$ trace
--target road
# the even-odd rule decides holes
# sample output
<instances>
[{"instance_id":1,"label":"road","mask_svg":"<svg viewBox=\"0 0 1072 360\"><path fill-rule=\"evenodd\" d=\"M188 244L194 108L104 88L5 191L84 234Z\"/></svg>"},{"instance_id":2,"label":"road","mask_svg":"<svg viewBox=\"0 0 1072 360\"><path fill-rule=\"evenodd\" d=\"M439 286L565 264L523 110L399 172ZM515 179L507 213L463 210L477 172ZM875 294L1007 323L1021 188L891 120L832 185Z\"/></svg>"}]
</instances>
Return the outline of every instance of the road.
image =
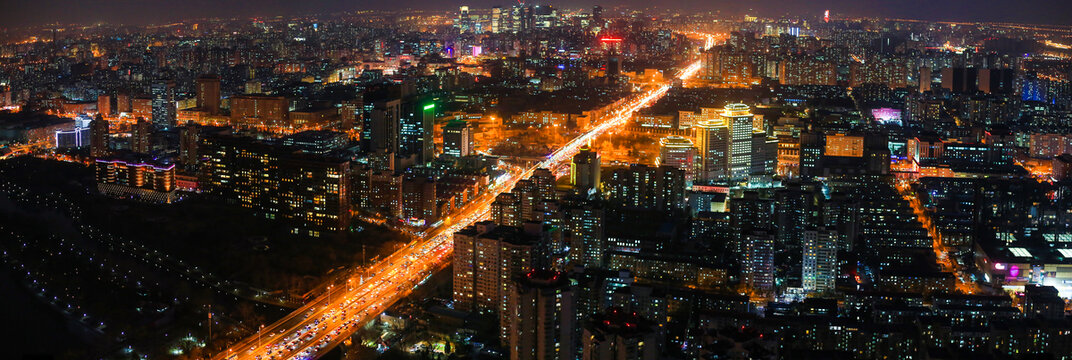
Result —
<instances>
[{"instance_id":1,"label":"road","mask_svg":"<svg viewBox=\"0 0 1072 360\"><path fill-rule=\"evenodd\" d=\"M626 123L635 111L651 105L670 90L668 83L635 96L621 108L587 131L554 152L542 161L528 168L516 168L494 181L488 190L461 208L450 218L388 257L369 267L366 271L331 285L330 290L282 319L261 329L257 334L239 342L211 358L224 360L253 359L309 359L319 357L346 339L358 328L410 293L433 273L449 264L452 248L453 233L487 217L492 203L498 194L511 189L516 182L527 177L537 168L554 168L569 161L585 145L597 137ZM691 77L700 69L700 62L696 61L685 68L676 76L682 79Z\"/></svg>"}]
</instances>

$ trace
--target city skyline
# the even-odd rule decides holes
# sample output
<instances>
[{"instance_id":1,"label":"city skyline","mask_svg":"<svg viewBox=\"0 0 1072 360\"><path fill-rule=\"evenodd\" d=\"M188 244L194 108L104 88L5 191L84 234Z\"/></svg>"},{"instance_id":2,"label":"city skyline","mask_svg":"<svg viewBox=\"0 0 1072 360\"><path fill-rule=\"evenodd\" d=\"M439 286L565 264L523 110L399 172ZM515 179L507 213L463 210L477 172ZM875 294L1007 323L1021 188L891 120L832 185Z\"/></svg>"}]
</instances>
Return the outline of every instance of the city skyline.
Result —
<instances>
[{"instance_id":1,"label":"city skyline","mask_svg":"<svg viewBox=\"0 0 1072 360\"><path fill-rule=\"evenodd\" d=\"M486 0L452 3L427 0L406 0L391 3L377 2L330 0L317 0L297 2L281 0L257 1L253 7L247 0L192 0L179 2L162 0L135 1L109 0L76 1L72 0L45 0L12 4L0 17L7 27L41 26L51 23L87 25L100 22L118 24L143 25L211 18L242 18L288 16L299 16L368 10L401 10L418 8L439 11L451 11L461 6L470 6L474 8L489 8L493 6L513 6L513 2ZM1072 3L1043 0L1025 0L1012 5L1005 1L995 0L892 1L888 0L827 0L806 2L787 0L766 0L750 2L723 0L706 1L686 0L670 0L661 4L650 11L682 9L704 12L717 11L727 17L750 15L773 17L791 16L818 19L827 9L835 16L890 18L933 21L976 22L1004 22L1072 26L1072 19L1062 15L1072 11ZM644 8L647 3L634 0L614 3L584 2L546 2L550 5L566 8L588 8L596 4L611 8L616 6ZM544 4L540 2L528 2L532 5ZM993 9L1003 9L999 14Z\"/></svg>"}]
</instances>

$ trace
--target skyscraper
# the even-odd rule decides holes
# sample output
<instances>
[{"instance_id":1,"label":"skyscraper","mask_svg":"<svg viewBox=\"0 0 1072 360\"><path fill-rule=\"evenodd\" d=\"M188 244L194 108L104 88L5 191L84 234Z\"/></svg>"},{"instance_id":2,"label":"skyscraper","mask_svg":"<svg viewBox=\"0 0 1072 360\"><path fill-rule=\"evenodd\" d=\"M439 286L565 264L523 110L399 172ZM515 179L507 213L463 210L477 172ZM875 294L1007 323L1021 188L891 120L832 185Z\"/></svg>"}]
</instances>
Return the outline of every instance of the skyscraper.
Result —
<instances>
[{"instance_id":1,"label":"skyscraper","mask_svg":"<svg viewBox=\"0 0 1072 360\"><path fill-rule=\"evenodd\" d=\"M604 183L603 187L609 194L609 198L612 203L628 208L667 211L684 207L685 178L684 172L679 169L668 166L653 167L640 164L634 164L626 168L618 168L611 171Z\"/></svg>"},{"instance_id":2,"label":"skyscraper","mask_svg":"<svg viewBox=\"0 0 1072 360\"><path fill-rule=\"evenodd\" d=\"M109 138L109 125L108 121L104 119L102 115L98 114L96 118L90 123L90 148L91 156L96 158L108 155L110 151L108 142Z\"/></svg>"},{"instance_id":3,"label":"skyscraper","mask_svg":"<svg viewBox=\"0 0 1072 360\"><path fill-rule=\"evenodd\" d=\"M574 351L575 305L569 277L560 272L545 270L533 270L518 277L515 281L514 288L509 295L506 308L507 316L501 317L505 324L500 324L502 329L510 329L506 341L511 360L532 360L573 359Z\"/></svg>"},{"instance_id":4,"label":"skyscraper","mask_svg":"<svg viewBox=\"0 0 1072 360\"><path fill-rule=\"evenodd\" d=\"M435 107L434 103L417 101L420 98L414 97L405 101L401 107L403 113L399 120L398 137L398 155L405 157L414 156L417 163L426 163L432 161L434 148L433 135L433 127Z\"/></svg>"},{"instance_id":5,"label":"skyscraper","mask_svg":"<svg viewBox=\"0 0 1072 360\"><path fill-rule=\"evenodd\" d=\"M503 10L501 6L493 6L491 12L491 32L496 34L503 31Z\"/></svg>"},{"instance_id":6,"label":"skyscraper","mask_svg":"<svg viewBox=\"0 0 1072 360\"><path fill-rule=\"evenodd\" d=\"M600 182L600 175L601 167L599 154L586 146L581 148L577 155L574 156L571 163L571 184L577 192L586 193L599 190Z\"/></svg>"},{"instance_id":7,"label":"skyscraper","mask_svg":"<svg viewBox=\"0 0 1072 360\"><path fill-rule=\"evenodd\" d=\"M570 248L571 263L588 268L602 268L604 261L604 254L606 250L606 244L604 224L607 216L603 207L599 202L586 200L572 203L565 206L563 210L563 220L564 236Z\"/></svg>"},{"instance_id":8,"label":"skyscraper","mask_svg":"<svg viewBox=\"0 0 1072 360\"><path fill-rule=\"evenodd\" d=\"M730 134L730 129L723 120L702 120L694 126L694 134L699 152L701 162L698 166L699 172L696 181L701 182L709 182L724 179L728 174Z\"/></svg>"},{"instance_id":9,"label":"skyscraper","mask_svg":"<svg viewBox=\"0 0 1072 360\"><path fill-rule=\"evenodd\" d=\"M111 116L113 111L112 102L112 97L109 95L105 95L103 94L98 96L97 105L98 113L104 116Z\"/></svg>"},{"instance_id":10,"label":"skyscraper","mask_svg":"<svg viewBox=\"0 0 1072 360\"><path fill-rule=\"evenodd\" d=\"M374 151L387 151L395 154L399 154L399 141L400 131L399 124L401 108L401 100L395 98L394 100L380 101L373 104L368 135L369 150ZM362 142L365 143L365 137L362 137Z\"/></svg>"},{"instance_id":11,"label":"skyscraper","mask_svg":"<svg viewBox=\"0 0 1072 360\"><path fill-rule=\"evenodd\" d=\"M455 157L463 157L468 156L472 153L473 143L473 138L472 129L467 121L463 120L452 120L445 125L443 129L443 134L444 154Z\"/></svg>"},{"instance_id":12,"label":"skyscraper","mask_svg":"<svg viewBox=\"0 0 1072 360\"><path fill-rule=\"evenodd\" d=\"M196 106L210 114L218 114L220 107L221 92L220 87L220 77L216 75L206 74L197 78L196 83Z\"/></svg>"},{"instance_id":13,"label":"skyscraper","mask_svg":"<svg viewBox=\"0 0 1072 360\"><path fill-rule=\"evenodd\" d=\"M145 154L150 153L152 149L151 138L151 123L143 119L138 119L138 121L133 125L131 133L131 150L135 152Z\"/></svg>"},{"instance_id":14,"label":"skyscraper","mask_svg":"<svg viewBox=\"0 0 1072 360\"><path fill-rule=\"evenodd\" d=\"M668 136L660 140L660 150L659 165L670 166L682 170L684 173L686 184L690 186L695 179L696 169L696 159L698 156L698 151L692 140L681 136Z\"/></svg>"},{"instance_id":15,"label":"skyscraper","mask_svg":"<svg viewBox=\"0 0 1072 360\"><path fill-rule=\"evenodd\" d=\"M200 140L200 126L193 122L188 122L186 125L180 128L179 145L179 162L186 167L194 167L199 163L200 159L198 151Z\"/></svg>"},{"instance_id":16,"label":"skyscraper","mask_svg":"<svg viewBox=\"0 0 1072 360\"><path fill-rule=\"evenodd\" d=\"M513 279L532 270L549 266L546 249L550 242L550 228L538 222L525 222L522 227L506 226L499 226L490 221L483 221L455 233L453 239L454 248L453 265L453 298L457 309L482 313L497 313L500 317L499 324L509 324L513 315L508 309L508 301L515 284ZM509 329L500 329L500 338L504 344L509 337Z\"/></svg>"},{"instance_id":17,"label":"skyscraper","mask_svg":"<svg viewBox=\"0 0 1072 360\"><path fill-rule=\"evenodd\" d=\"M168 128L175 125L175 112L176 114L174 91L175 84L172 80L155 82L151 87L152 107L152 124L164 128Z\"/></svg>"},{"instance_id":18,"label":"skyscraper","mask_svg":"<svg viewBox=\"0 0 1072 360\"><path fill-rule=\"evenodd\" d=\"M824 293L834 290L838 274L837 263L838 235L836 231L819 228L812 228L803 232L802 285L806 292Z\"/></svg>"},{"instance_id":19,"label":"skyscraper","mask_svg":"<svg viewBox=\"0 0 1072 360\"><path fill-rule=\"evenodd\" d=\"M752 154L753 116L750 111L750 107L744 104L729 104L724 109L722 116L729 127L732 134L729 149L730 156L729 169L729 177L732 179L745 179L751 174Z\"/></svg>"},{"instance_id":20,"label":"skyscraper","mask_svg":"<svg viewBox=\"0 0 1072 360\"><path fill-rule=\"evenodd\" d=\"M754 292L761 294L770 294L774 289L774 274L775 270L774 259L774 236L764 231L753 231L745 236L742 240L740 256L741 260L741 282Z\"/></svg>"}]
</instances>

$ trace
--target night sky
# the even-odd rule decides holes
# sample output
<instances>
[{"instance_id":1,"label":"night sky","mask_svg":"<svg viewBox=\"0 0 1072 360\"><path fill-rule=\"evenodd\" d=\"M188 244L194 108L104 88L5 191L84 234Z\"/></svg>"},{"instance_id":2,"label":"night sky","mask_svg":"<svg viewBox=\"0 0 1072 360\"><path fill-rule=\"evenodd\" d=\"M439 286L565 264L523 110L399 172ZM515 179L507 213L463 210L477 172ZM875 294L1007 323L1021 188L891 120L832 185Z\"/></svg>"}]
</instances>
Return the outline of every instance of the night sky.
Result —
<instances>
[{"instance_id":1,"label":"night sky","mask_svg":"<svg viewBox=\"0 0 1072 360\"><path fill-rule=\"evenodd\" d=\"M62 23L90 23L100 21L134 24L158 23L201 17L215 17L280 15L372 9L405 8L453 9L463 4L474 7L507 6L515 3L502 0L392 0L103 0L0 0L0 27L35 25L58 21ZM746 13L766 16L819 14L825 9L830 9L835 15L840 14L936 20L967 21L997 21L1072 25L1072 1L1064 0L771 0L661 0L660 6L686 10L720 10L725 14L737 15ZM635 0L594 2L586 0L548 0L542 2L562 7L589 7L597 3L607 8L617 5L636 7L650 6L652 2L647 0Z\"/></svg>"}]
</instances>

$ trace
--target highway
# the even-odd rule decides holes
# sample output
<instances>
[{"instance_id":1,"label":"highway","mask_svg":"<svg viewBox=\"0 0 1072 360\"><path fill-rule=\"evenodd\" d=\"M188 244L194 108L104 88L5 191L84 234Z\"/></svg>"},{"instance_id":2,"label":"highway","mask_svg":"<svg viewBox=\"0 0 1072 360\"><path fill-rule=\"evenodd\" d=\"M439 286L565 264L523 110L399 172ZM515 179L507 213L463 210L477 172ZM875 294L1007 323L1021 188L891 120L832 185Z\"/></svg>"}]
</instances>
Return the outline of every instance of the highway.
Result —
<instances>
[{"instance_id":1,"label":"highway","mask_svg":"<svg viewBox=\"0 0 1072 360\"><path fill-rule=\"evenodd\" d=\"M366 269L331 285L328 291L275 323L261 328L257 334L235 344L211 358L223 360L252 359L312 359L323 355L335 346L344 341L358 328L410 293L433 273L449 264L452 251L453 233L487 217L492 203L497 195L512 188L516 182L527 177L537 168L554 168L566 163L585 145L597 137L625 124L635 111L651 105L665 94L672 86L665 84L636 95L620 109L551 154L544 160L528 168L517 167L494 181L488 190L464 206L441 224L431 229L393 254ZM700 61L696 61L677 74L677 78L685 79L693 76L700 68Z\"/></svg>"}]
</instances>

